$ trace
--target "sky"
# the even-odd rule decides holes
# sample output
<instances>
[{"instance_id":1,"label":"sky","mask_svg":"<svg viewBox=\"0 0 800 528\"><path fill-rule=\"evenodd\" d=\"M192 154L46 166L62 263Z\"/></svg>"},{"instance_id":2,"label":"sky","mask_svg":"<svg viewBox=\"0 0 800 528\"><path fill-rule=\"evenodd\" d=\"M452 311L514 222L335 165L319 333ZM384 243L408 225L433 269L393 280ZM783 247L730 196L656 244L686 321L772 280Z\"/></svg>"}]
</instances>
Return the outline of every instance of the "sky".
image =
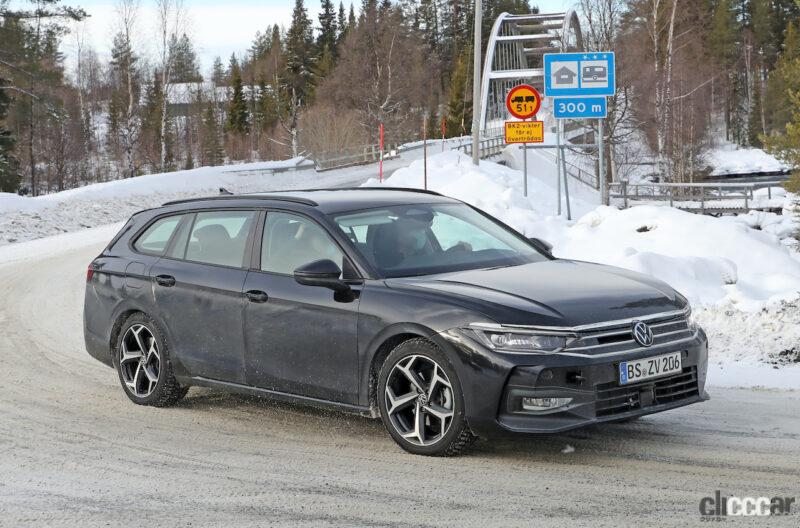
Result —
<instances>
[{"instance_id":1,"label":"sky","mask_svg":"<svg viewBox=\"0 0 800 528\"><path fill-rule=\"evenodd\" d=\"M257 31L265 31L275 23L288 27L295 0L184 0L189 14L189 33L195 42L203 73L209 72L215 56L221 56L225 64L232 53L240 54L248 49ZM101 57L107 57L110 52L112 38L115 31L115 2L111 0L65 0L64 4L82 6L91 16L84 24L89 40ZM152 0L141 0L138 34L139 48L148 50L155 39L155 19ZM574 4L576 0L531 0L531 5L538 5L541 12L561 12ZM315 22L320 0L306 0L310 15ZM63 48L69 57L75 48L69 36ZM350 0L345 0L345 8L349 9ZM357 9L361 0L354 0ZM15 0L14 4L20 4L23 0ZM333 0L337 8L339 0Z\"/></svg>"}]
</instances>

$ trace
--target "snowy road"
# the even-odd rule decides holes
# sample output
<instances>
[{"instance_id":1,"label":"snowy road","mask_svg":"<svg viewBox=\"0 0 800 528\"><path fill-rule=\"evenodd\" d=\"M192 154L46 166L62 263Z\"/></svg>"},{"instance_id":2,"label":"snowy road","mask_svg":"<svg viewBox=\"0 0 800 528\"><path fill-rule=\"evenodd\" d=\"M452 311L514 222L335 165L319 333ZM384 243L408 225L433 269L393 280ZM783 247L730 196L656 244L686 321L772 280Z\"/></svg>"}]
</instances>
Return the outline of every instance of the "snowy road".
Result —
<instances>
[{"instance_id":1,"label":"snowy road","mask_svg":"<svg viewBox=\"0 0 800 528\"><path fill-rule=\"evenodd\" d=\"M800 393L711 389L712 401L621 425L611 425L559 436L479 443L468 455L453 460L407 456L396 447L376 421L194 389L179 407L166 410L132 405L123 394L114 372L89 357L83 350L81 328L83 285L86 265L112 235L114 229L104 228L33 242L25 248L2 248L0 259L0 526L249 526L253 525L506 526L682 526L700 524L698 502L718 490L738 496L800 496ZM761 519L770 526L797 525L798 513L790 519Z\"/></svg>"}]
</instances>

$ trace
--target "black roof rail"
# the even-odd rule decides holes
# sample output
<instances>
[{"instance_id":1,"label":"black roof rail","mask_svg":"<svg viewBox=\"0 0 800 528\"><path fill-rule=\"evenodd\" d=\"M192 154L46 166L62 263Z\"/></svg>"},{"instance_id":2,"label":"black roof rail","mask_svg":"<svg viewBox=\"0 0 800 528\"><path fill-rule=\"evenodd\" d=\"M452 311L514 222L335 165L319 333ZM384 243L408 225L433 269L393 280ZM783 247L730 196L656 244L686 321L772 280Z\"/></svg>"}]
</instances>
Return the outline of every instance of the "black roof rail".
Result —
<instances>
[{"instance_id":1,"label":"black roof rail","mask_svg":"<svg viewBox=\"0 0 800 528\"><path fill-rule=\"evenodd\" d=\"M227 195L211 196L183 199L166 202L163 206L175 205L201 201L220 201L237 199L241 200L243 199L266 200L282 201L295 203L317 207L318 203L312 200L306 198L291 196L272 194L240 194L238 195Z\"/></svg>"},{"instance_id":2,"label":"black roof rail","mask_svg":"<svg viewBox=\"0 0 800 528\"><path fill-rule=\"evenodd\" d=\"M331 191L359 191L363 190L372 191L396 191L422 193L439 196L444 196L439 193L431 190L415 188L395 187L338 187L336 188L326 188L306 189L291 191L283 191L286 192L308 192Z\"/></svg>"}]
</instances>

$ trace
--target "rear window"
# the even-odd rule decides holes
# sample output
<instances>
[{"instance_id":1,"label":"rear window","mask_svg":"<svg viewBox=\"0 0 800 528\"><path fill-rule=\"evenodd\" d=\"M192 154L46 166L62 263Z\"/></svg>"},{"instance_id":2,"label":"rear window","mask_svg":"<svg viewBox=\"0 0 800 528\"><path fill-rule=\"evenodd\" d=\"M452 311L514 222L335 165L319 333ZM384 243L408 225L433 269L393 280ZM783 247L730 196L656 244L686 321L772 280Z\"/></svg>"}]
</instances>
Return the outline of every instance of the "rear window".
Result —
<instances>
[{"instance_id":1,"label":"rear window","mask_svg":"<svg viewBox=\"0 0 800 528\"><path fill-rule=\"evenodd\" d=\"M143 253L155 255L163 255L172 236L184 215L176 215L159 219L155 222L138 238L134 244L134 248L138 251Z\"/></svg>"}]
</instances>

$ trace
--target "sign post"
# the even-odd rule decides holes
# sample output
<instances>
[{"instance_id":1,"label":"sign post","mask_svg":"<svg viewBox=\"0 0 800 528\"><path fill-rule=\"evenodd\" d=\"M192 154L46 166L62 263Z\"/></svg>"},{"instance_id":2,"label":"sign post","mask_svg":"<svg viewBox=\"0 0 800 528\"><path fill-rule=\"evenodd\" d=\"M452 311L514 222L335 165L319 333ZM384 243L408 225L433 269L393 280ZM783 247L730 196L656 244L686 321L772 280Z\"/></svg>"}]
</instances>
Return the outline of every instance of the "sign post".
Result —
<instances>
[{"instance_id":1,"label":"sign post","mask_svg":"<svg viewBox=\"0 0 800 528\"><path fill-rule=\"evenodd\" d=\"M505 121L505 143L510 144L521 143L523 147L523 180L524 196L528 196L527 159L527 143L542 143L544 139L544 126L542 121L527 121L535 117L541 106L541 96L535 88L529 85L523 84L511 88L506 98L506 106L509 113L521 121Z\"/></svg>"},{"instance_id":2,"label":"sign post","mask_svg":"<svg viewBox=\"0 0 800 528\"><path fill-rule=\"evenodd\" d=\"M607 204L607 187L605 175L605 164L603 120L607 115L607 103L606 96L613 96L615 92L615 52L579 52L571 53L545 54L543 58L545 96L554 97L554 117L559 120L566 119L598 119L597 143L598 147L598 175L601 204ZM560 131L564 129L559 123L559 144L560 162L563 168L565 191L567 199L567 215L571 216L569 200L566 164L563 148L560 143ZM559 215L561 207L559 196Z\"/></svg>"},{"instance_id":3,"label":"sign post","mask_svg":"<svg viewBox=\"0 0 800 528\"><path fill-rule=\"evenodd\" d=\"M379 145L380 149L379 168L379 181L382 182L383 180L383 170L384 148L384 124L380 122L379 129Z\"/></svg>"}]
</instances>

